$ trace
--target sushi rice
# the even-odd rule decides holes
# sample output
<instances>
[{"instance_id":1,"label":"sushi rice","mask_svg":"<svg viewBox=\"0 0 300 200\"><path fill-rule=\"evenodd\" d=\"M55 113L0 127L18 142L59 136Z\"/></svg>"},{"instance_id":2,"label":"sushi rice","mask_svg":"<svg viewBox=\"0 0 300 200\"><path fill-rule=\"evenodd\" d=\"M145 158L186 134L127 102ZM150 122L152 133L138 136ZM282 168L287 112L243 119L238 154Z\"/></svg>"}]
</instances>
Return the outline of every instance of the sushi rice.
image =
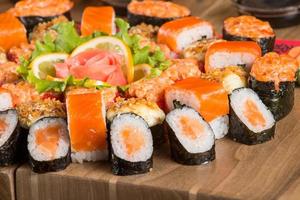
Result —
<instances>
[{"instance_id":1,"label":"sushi rice","mask_svg":"<svg viewBox=\"0 0 300 200\"><path fill-rule=\"evenodd\" d=\"M9 92L3 91L0 90L0 111L3 111L13 107L13 100L11 94Z\"/></svg>"},{"instance_id":2,"label":"sushi rice","mask_svg":"<svg viewBox=\"0 0 300 200\"><path fill-rule=\"evenodd\" d=\"M228 115L224 115L226 116L221 116L209 122L209 124L211 127L214 133L216 139L220 139L227 135L229 128L229 119Z\"/></svg>"},{"instance_id":3,"label":"sushi rice","mask_svg":"<svg viewBox=\"0 0 300 200\"><path fill-rule=\"evenodd\" d=\"M0 120L2 125L2 122L5 126L6 124L5 130L0 129L0 147L5 144L6 141L10 138L17 126L18 122L18 117L15 110L8 110L8 111L4 113L0 113Z\"/></svg>"}]
</instances>

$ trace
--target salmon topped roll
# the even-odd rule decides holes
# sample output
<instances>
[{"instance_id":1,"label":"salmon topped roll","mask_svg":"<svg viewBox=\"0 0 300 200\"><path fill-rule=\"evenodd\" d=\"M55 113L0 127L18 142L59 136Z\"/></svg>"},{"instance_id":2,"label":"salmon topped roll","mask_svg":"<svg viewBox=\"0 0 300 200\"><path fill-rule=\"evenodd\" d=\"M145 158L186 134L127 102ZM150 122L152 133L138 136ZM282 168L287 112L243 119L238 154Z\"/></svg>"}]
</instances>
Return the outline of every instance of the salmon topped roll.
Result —
<instances>
[{"instance_id":1,"label":"salmon topped roll","mask_svg":"<svg viewBox=\"0 0 300 200\"><path fill-rule=\"evenodd\" d=\"M262 21L253 16L241 16L237 17L231 17L227 18L224 22L223 33L223 39L231 41L254 41L258 43L262 50L263 55L264 54L273 51L274 46L275 42L275 33L270 25L268 21Z\"/></svg>"},{"instance_id":2,"label":"salmon topped roll","mask_svg":"<svg viewBox=\"0 0 300 200\"><path fill-rule=\"evenodd\" d=\"M17 150L19 142L20 133L18 123L18 115L17 111L13 109L8 109L10 110L0 111L0 166L5 166L13 164L17 162L17 156L18 150Z\"/></svg>"},{"instance_id":3,"label":"salmon topped roll","mask_svg":"<svg viewBox=\"0 0 300 200\"><path fill-rule=\"evenodd\" d=\"M91 35L92 33L96 31L103 32L109 35L113 35L116 33L115 18L115 12L113 8L114 7L106 6L100 6L98 7L86 7L83 12L82 16L81 25L81 32L83 36Z\"/></svg>"},{"instance_id":4,"label":"salmon topped roll","mask_svg":"<svg viewBox=\"0 0 300 200\"><path fill-rule=\"evenodd\" d=\"M137 25L143 23L155 25L159 26L169 21L179 18L188 16L192 13L190 11L187 7L171 2L167 1L155 0L151 0L137 1L135 0L130 2L127 7L129 24L133 25Z\"/></svg>"},{"instance_id":5,"label":"salmon topped roll","mask_svg":"<svg viewBox=\"0 0 300 200\"><path fill-rule=\"evenodd\" d=\"M18 2L17 2L14 7L7 11L11 13L15 16L19 18L26 28L28 33L30 33L36 25L40 23L49 21L58 16L64 15L68 18L71 19L70 11L72 8L74 4L71 0L22 0Z\"/></svg>"},{"instance_id":6,"label":"salmon topped roll","mask_svg":"<svg viewBox=\"0 0 300 200\"><path fill-rule=\"evenodd\" d=\"M273 115L264 104L260 99L258 95L252 90L248 88L241 88L233 91L233 92L230 96L230 127L229 131L228 136L234 140L246 144L251 145L265 142L273 138L275 131L275 120Z\"/></svg>"},{"instance_id":7,"label":"salmon topped roll","mask_svg":"<svg viewBox=\"0 0 300 200\"><path fill-rule=\"evenodd\" d=\"M170 145L172 158L177 162L182 164L189 165L195 165L202 164L206 163L215 159L215 140L213 131L208 123L204 121L200 114L190 107L184 106L179 106L170 112L166 117L166 121L168 129Z\"/></svg>"},{"instance_id":8,"label":"salmon topped roll","mask_svg":"<svg viewBox=\"0 0 300 200\"><path fill-rule=\"evenodd\" d=\"M30 128L28 138L29 162L33 171L39 173L43 173L47 172L63 170L69 165L71 160L70 153L70 143L67 124L65 120L61 118L45 117L35 122Z\"/></svg>"},{"instance_id":9,"label":"salmon topped roll","mask_svg":"<svg viewBox=\"0 0 300 200\"><path fill-rule=\"evenodd\" d=\"M25 28L23 24L14 16L10 13L5 12L7 13L1 13L0 16L0 47L7 51L12 47L21 45L23 43L27 43L26 29Z\"/></svg>"},{"instance_id":10,"label":"salmon topped roll","mask_svg":"<svg viewBox=\"0 0 300 200\"><path fill-rule=\"evenodd\" d=\"M279 120L286 116L292 109L294 104L295 75L298 68L298 64L296 60L291 57L287 55L280 55L274 52L266 53L263 57L257 59L254 63L251 70L250 74L249 83L249 87L253 89L260 97L265 104L272 112L276 120Z\"/></svg>"},{"instance_id":11,"label":"salmon topped roll","mask_svg":"<svg viewBox=\"0 0 300 200\"><path fill-rule=\"evenodd\" d=\"M229 106L228 95L220 82L214 81L198 78L189 78L177 82L171 86L165 89L165 98L166 106L169 111L174 109L174 101L178 101L180 104L189 106L191 107L201 114L205 121L211 123L212 127L215 131L216 138L220 138L227 134L228 128L228 119L226 119L229 112Z\"/></svg>"},{"instance_id":12,"label":"salmon topped roll","mask_svg":"<svg viewBox=\"0 0 300 200\"><path fill-rule=\"evenodd\" d=\"M233 65L237 66L241 66L245 68L245 70L249 72L253 63L255 59L261 56L261 50L258 44L254 42L250 41L223 41L225 42L220 42L212 44L208 49L205 56L205 71L208 72L215 69L222 68Z\"/></svg>"},{"instance_id":13,"label":"salmon topped roll","mask_svg":"<svg viewBox=\"0 0 300 200\"><path fill-rule=\"evenodd\" d=\"M112 170L113 174L118 175L131 175L145 173L151 171L153 163L152 159L153 149L153 142L151 132L147 123L143 118L135 114L131 113L125 113L116 116L113 120L110 127L111 158L112 162Z\"/></svg>"},{"instance_id":14,"label":"salmon topped roll","mask_svg":"<svg viewBox=\"0 0 300 200\"><path fill-rule=\"evenodd\" d=\"M94 161L106 159L108 155L107 146L106 122L105 115L106 115L105 108L105 104L103 98L102 91L91 89L74 89L68 92L67 91L66 101L68 121L68 126L70 134L71 143L72 159L73 162Z\"/></svg>"},{"instance_id":15,"label":"salmon topped roll","mask_svg":"<svg viewBox=\"0 0 300 200\"><path fill-rule=\"evenodd\" d=\"M191 16L193 17L186 17L174 20L166 23L161 26L158 32L157 39L158 43L162 43L168 45L170 49L176 52L181 52L184 48L193 43L199 40L206 38L212 38L214 35L214 29L212 25L207 21L201 19L197 17Z\"/></svg>"}]
</instances>

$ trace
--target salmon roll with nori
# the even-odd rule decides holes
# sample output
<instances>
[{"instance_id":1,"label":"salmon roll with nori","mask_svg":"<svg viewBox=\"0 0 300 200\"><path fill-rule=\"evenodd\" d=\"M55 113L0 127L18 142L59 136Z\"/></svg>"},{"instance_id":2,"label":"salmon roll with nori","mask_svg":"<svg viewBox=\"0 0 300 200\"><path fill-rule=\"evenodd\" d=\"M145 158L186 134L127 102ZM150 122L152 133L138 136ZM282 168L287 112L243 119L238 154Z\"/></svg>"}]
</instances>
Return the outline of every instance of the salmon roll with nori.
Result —
<instances>
[{"instance_id":1,"label":"salmon roll with nori","mask_svg":"<svg viewBox=\"0 0 300 200\"><path fill-rule=\"evenodd\" d=\"M245 68L245 70L249 72L253 63L254 63L255 59L261 56L261 50L258 44L254 42L250 41L223 41L225 42L220 42L212 44L208 49L205 55L205 73L215 69L221 69L226 67L235 65L236 66L241 66Z\"/></svg>"},{"instance_id":2,"label":"salmon roll with nori","mask_svg":"<svg viewBox=\"0 0 300 200\"><path fill-rule=\"evenodd\" d=\"M70 11L72 8L74 4L72 1L68 0L24 0L17 2L14 7L7 11L11 13L15 16L19 18L22 23L23 23L27 30L27 33L30 33L36 25L40 23L49 21L59 16L64 15L68 18L71 19Z\"/></svg>"},{"instance_id":3,"label":"salmon roll with nori","mask_svg":"<svg viewBox=\"0 0 300 200\"><path fill-rule=\"evenodd\" d=\"M266 106L270 109L274 116L276 120L279 120L286 116L292 109L294 104L295 75L298 68L298 64L296 60L287 55L280 55L274 52L266 53L263 57L257 59L254 63L251 70L250 74L249 83L249 87L253 89L260 97Z\"/></svg>"},{"instance_id":4,"label":"salmon roll with nori","mask_svg":"<svg viewBox=\"0 0 300 200\"><path fill-rule=\"evenodd\" d=\"M103 94L101 90L91 89L77 88L79 89L72 89L67 92L66 101L67 112L68 120L68 126L70 135L71 143L71 153L72 161L81 163L84 161L91 161L106 160L108 157L107 132L106 127L106 114L105 103Z\"/></svg>"},{"instance_id":5,"label":"salmon roll with nori","mask_svg":"<svg viewBox=\"0 0 300 200\"><path fill-rule=\"evenodd\" d=\"M17 148L19 137L18 116L17 111L13 109L8 109L10 110L0 111L0 166L5 166L13 164L17 162Z\"/></svg>"},{"instance_id":6,"label":"salmon roll with nori","mask_svg":"<svg viewBox=\"0 0 300 200\"><path fill-rule=\"evenodd\" d=\"M37 173L43 173L62 170L66 168L70 164L71 160L70 151L70 143L67 124L65 120L61 118L49 117L45 117L35 122L30 128L28 138L29 163L33 171Z\"/></svg>"},{"instance_id":7,"label":"salmon roll with nori","mask_svg":"<svg viewBox=\"0 0 300 200\"><path fill-rule=\"evenodd\" d=\"M230 96L230 126L228 136L232 139L236 141L241 143L250 145L262 143L267 141L273 138L275 133L275 124L276 122L272 113L260 99L258 95L252 90L248 88L241 88L233 91L233 92Z\"/></svg>"},{"instance_id":8,"label":"salmon roll with nori","mask_svg":"<svg viewBox=\"0 0 300 200\"><path fill-rule=\"evenodd\" d=\"M270 22L262 21L253 16L240 16L238 17L231 17L227 18L224 22L223 33L223 39L231 41L254 41L258 43L262 50L262 54L273 51L274 46L275 42L275 37L276 39L275 33L269 23Z\"/></svg>"},{"instance_id":9,"label":"salmon roll with nori","mask_svg":"<svg viewBox=\"0 0 300 200\"><path fill-rule=\"evenodd\" d=\"M97 7L86 7L83 12L82 16L81 25L81 34L84 36L90 35L94 32L97 31L105 33L109 35L113 35L116 33L115 16L115 12L113 8L114 7L106 6L99 6Z\"/></svg>"},{"instance_id":10,"label":"salmon roll with nori","mask_svg":"<svg viewBox=\"0 0 300 200\"><path fill-rule=\"evenodd\" d=\"M174 160L179 163L187 165L197 165L206 163L215 159L215 140L213 131L208 123L204 121L200 114L190 107L184 106L180 107L180 106L167 114L166 118L166 122L168 127L170 147L171 149L171 155Z\"/></svg>"},{"instance_id":11,"label":"salmon roll with nori","mask_svg":"<svg viewBox=\"0 0 300 200\"><path fill-rule=\"evenodd\" d=\"M14 107L13 99L12 95L10 91L4 88L1 88L0 86L0 111L8 110L9 109Z\"/></svg>"},{"instance_id":12,"label":"salmon roll with nori","mask_svg":"<svg viewBox=\"0 0 300 200\"><path fill-rule=\"evenodd\" d=\"M107 110L107 118L110 123L111 123L114 117L120 114L125 113L133 113L143 118L147 123L150 128L153 138L153 142L155 147L159 146L160 145L165 142L165 137L163 123L165 118L165 114L164 113L159 107L156 103L148 101L142 98L131 98L126 100L119 98L118 98L116 102Z\"/></svg>"},{"instance_id":13,"label":"salmon roll with nori","mask_svg":"<svg viewBox=\"0 0 300 200\"><path fill-rule=\"evenodd\" d=\"M172 20L179 18L188 16L191 14L190 10L186 7L172 2L155 0L145 0L143 1L132 1L128 4L127 9L128 13L127 17L129 22L132 26L137 25L143 23L155 25L160 26L165 23Z\"/></svg>"},{"instance_id":14,"label":"salmon roll with nori","mask_svg":"<svg viewBox=\"0 0 300 200\"><path fill-rule=\"evenodd\" d=\"M112 166L112 170L113 174L118 175L132 175L137 174L146 173L152 170L153 163L152 159L153 149L153 142L151 132L147 123L143 118L135 114L131 113L125 113L116 116L113 120L110 127L111 158Z\"/></svg>"},{"instance_id":15,"label":"salmon roll with nori","mask_svg":"<svg viewBox=\"0 0 300 200\"><path fill-rule=\"evenodd\" d=\"M203 39L212 38L214 35L214 29L211 23L208 22L197 17L191 16L193 17L186 17L174 20L166 23L161 26L158 32L157 41L158 43L162 43L167 45L172 50L176 52L181 52L184 48L193 43L199 40Z\"/></svg>"}]
</instances>

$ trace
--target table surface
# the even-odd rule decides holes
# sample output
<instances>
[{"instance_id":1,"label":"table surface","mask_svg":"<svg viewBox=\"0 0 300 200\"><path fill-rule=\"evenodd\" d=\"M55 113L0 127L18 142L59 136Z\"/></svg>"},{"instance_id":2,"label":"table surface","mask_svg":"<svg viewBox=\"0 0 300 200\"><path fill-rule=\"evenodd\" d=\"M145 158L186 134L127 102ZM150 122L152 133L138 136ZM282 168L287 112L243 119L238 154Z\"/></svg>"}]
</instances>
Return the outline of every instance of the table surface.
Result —
<instances>
[{"instance_id":1,"label":"table surface","mask_svg":"<svg viewBox=\"0 0 300 200\"><path fill-rule=\"evenodd\" d=\"M278 123L275 139L262 145L248 146L239 144L226 139L219 140L216 144L216 151L217 157L215 161L207 165L199 166L184 166L174 163L170 158L168 147L163 147L155 152L153 171L146 175L142 175L126 177L111 176L109 164L105 162L96 163L72 164L65 170L61 172L38 175L32 172L27 165L16 167L0 168L0 199L14 199L14 172L16 176L16 195L18 200L69 199L168 199L201 199L205 198L216 199L222 197L228 199L236 198L269 199L277 198L286 199L294 199L300 196L300 137L299 133L300 127L299 119L300 113L300 89L296 90L295 107L290 115ZM220 33L223 20L228 17L238 15L230 0L175 0L191 8L193 14L211 21L215 26ZM300 39L300 25L287 28L275 30L278 38L287 39ZM76 21L80 20L83 8L87 5L101 5L100 1L75 0L76 5L71 14ZM8 0L0 0L0 13L13 5Z\"/></svg>"}]
</instances>

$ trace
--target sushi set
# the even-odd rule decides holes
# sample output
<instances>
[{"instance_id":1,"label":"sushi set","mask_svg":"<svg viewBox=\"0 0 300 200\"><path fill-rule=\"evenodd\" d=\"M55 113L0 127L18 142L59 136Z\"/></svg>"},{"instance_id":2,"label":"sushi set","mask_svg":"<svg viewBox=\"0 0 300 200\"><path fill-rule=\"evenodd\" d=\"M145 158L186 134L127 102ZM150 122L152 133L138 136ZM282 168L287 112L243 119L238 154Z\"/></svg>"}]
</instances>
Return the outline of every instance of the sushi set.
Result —
<instances>
[{"instance_id":1,"label":"sushi set","mask_svg":"<svg viewBox=\"0 0 300 200\"><path fill-rule=\"evenodd\" d=\"M276 137L276 123L288 115L293 110L295 95L295 86L300 84L300 48L296 47L282 54L274 53L276 35L269 23L251 16L230 17L224 20L222 37L217 34L213 25L208 20L193 16L189 8L169 1L132 1L127 6L128 15L126 19L118 18L113 7L108 6L88 7L83 11L81 23L72 22L70 12L74 3L69 0L52 1L23 0L17 2L14 7L0 14L0 166L6 166L18 163L28 163L33 172L42 173L64 170L72 163L104 161L110 163L112 174L122 176L148 173L154 170L154 153L163 145L167 145L170 152L170 159L182 165L196 165L209 164L217 160L216 141L225 137L242 144L253 145L265 143Z\"/></svg>"}]
</instances>

